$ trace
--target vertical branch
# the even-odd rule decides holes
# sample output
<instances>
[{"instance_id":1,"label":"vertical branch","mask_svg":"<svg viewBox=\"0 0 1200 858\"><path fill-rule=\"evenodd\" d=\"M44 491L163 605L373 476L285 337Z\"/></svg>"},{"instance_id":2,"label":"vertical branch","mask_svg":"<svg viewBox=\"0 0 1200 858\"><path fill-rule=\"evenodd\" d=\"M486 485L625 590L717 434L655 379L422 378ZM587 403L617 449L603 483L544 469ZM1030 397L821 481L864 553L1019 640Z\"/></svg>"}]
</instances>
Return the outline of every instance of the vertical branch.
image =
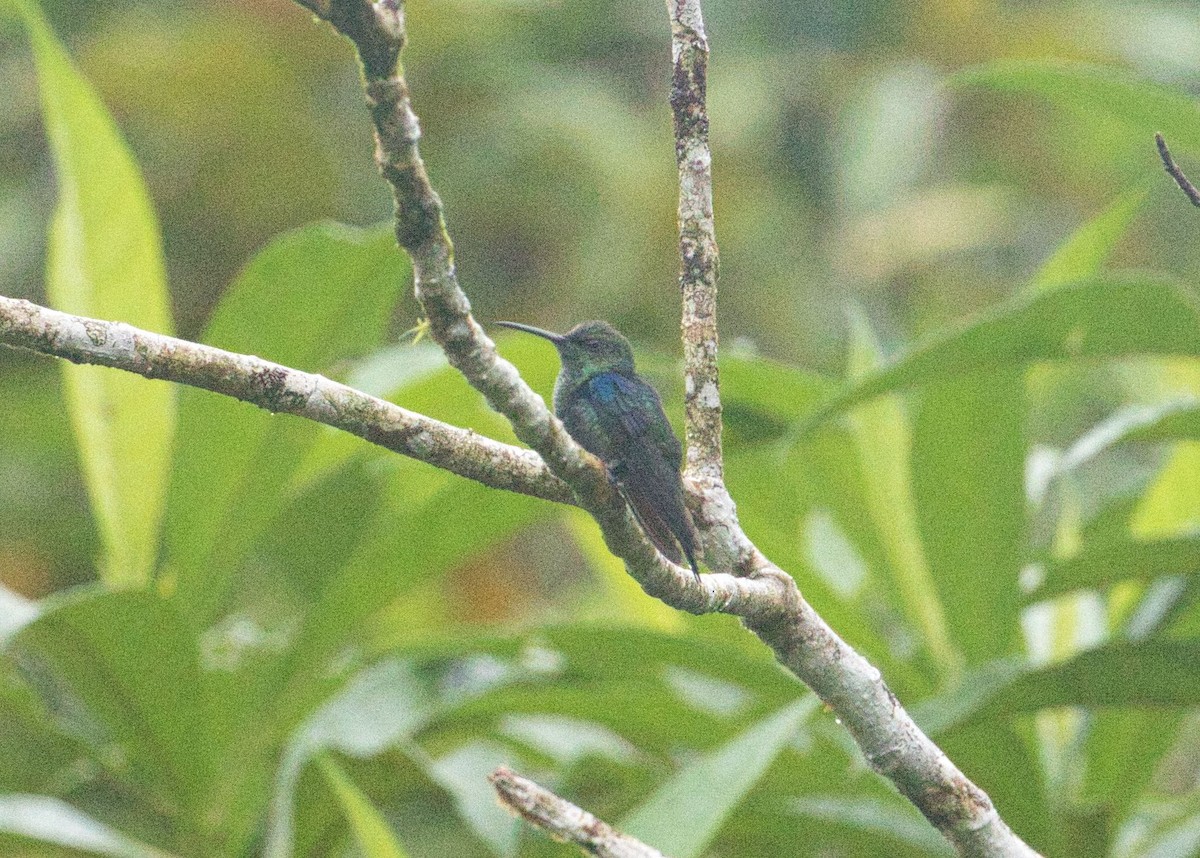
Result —
<instances>
[{"instance_id":1,"label":"vertical branch","mask_svg":"<svg viewBox=\"0 0 1200 858\"><path fill-rule=\"evenodd\" d=\"M673 116L679 184L678 222L681 266L682 332L685 361L685 389L687 456L686 470L691 477L720 482L723 477L721 438L722 424L717 361L718 341L716 305L718 270L718 251L715 234L712 199L711 153L708 140L709 127L706 104L706 80L709 49L699 0L666 0L671 25L673 66L670 99Z\"/></svg>"},{"instance_id":2,"label":"vertical branch","mask_svg":"<svg viewBox=\"0 0 1200 858\"><path fill-rule=\"evenodd\" d=\"M457 280L440 201L431 187L417 149L419 130L398 59L404 38L401 0L297 0L351 38L359 49L376 134L377 160L396 197L397 238L413 260L417 291L434 335L449 359L537 452L600 524L608 545L647 592L684 611L734 613L773 650L780 662L813 688L845 723L873 769L890 780L964 856L1035 856L1034 852L1010 831L989 800L912 721L875 669L836 635L804 600L791 577L762 554L739 527L734 504L723 482L715 304L718 265L712 213L711 168L705 100L707 45L698 0L669 0L674 66L671 93L680 181L681 284L687 384L688 475L699 496L693 510L704 534L707 565L735 574L713 573L697 583L687 571L666 561L645 539L599 462L578 447L477 325Z\"/></svg>"}]
</instances>

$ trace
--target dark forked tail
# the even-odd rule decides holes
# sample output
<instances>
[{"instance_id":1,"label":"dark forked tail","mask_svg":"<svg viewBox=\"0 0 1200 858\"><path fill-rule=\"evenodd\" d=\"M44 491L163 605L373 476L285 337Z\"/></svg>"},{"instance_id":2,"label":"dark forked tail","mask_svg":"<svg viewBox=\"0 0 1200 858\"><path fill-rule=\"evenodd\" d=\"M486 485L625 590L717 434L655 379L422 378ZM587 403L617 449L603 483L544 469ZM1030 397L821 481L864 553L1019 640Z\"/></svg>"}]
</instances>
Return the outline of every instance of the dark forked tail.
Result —
<instances>
[{"instance_id":1,"label":"dark forked tail","mask_svg":"<svg viewBox=\"0 0 1200 858\"><path fill-rule=\"evenodd\" d=\"M668 482L640 477L636 471L616 475L623 495L629 503L640 525L657 549L672 562L682 565L685 559L699 581L700 575L696 558L697 536L691 517L683 502L682 485L673 486Z\"/></svg>"}]
</instances>

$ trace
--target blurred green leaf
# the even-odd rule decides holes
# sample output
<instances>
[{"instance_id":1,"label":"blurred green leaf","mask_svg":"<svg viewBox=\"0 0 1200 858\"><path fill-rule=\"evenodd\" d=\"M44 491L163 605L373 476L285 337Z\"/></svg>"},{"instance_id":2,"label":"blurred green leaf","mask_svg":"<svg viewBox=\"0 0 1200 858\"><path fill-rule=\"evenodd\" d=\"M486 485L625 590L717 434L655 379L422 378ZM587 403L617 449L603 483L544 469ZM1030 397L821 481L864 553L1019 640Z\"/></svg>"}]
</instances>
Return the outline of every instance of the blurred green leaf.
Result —
<instances>
[{"instance_id":1,"label":"blurred green leaf","mask_svg":"<svg viewBox=\"0 0 1200 858\"><path fill-rule=\"evenodd\" d=\"M1146 198L1144 190L1122 194L1105 210L1083 225L1046 260L1030 285L1034 291L1041 291L1076 282L1099 273L1103 265L1127 230Z\"/></svg>"},{"instance_id":2,"label":"blurred green leaf","mask_svg":"<svg viewBox=\"0 0 1200 858\"><path fill-rule=\"evenodd\" d=\"M309 761L327 749L358 757L375 755L408 737L435 712L437 702L431 678L419 676L410 662L388 657L355 673L340 691L329 699L293 731L276 769L263 853L267 856L291 856L295 850L293 840L296 821L296 793L302 772Z\"/></svg>"},{"instance_id":3,"label":"blurred green leaf","mask_svg":"<svg viewBox=\"0 0 1200 858\"><path fill-rule=\"evenodd\" d=\"M920 532L937 597L933 605L953 606L943 613L956 648L974 665L1019 649L1019 577L1026 545L1026 503L1024 482L1027 411L1024 376L1018 368L1003 371L977 372L961 378L929 384L920 394L914 423L912 488Z\"/></svg>"},{"instance_id":4,"label":"blurred green leaf","mask_svg":"<svg viewBox=\"0 0 1200 858\"><path fill-rule=\"evenodd\" d=\"M459 652L450 665L461 686L447 697L437 720L422 738L437 744L492 729L511 715L546 715L585 721L605 727L647 753L668 755L680 746L704 743L707 737L748 724L793 699L802 686L758 648L746 654L717 642L629 627L578 625L544 628L525 637L453 641L426 644L426 656L442 662ZM686 723L695 731L681 734L679 724ZM731 698L739 701L736 707L726 705Z\"/></svg>"},{"instance_id":5,"label":"blurred green leaf","mask_svg":"<svg viewBox=\"0 0 1200 858\"><path fill-rule=\"evenodd\" d=\"M1190 706L1200 702L1200 677L1193 668L1200 656L1200 641L1147 640L1136 642L1119 642L1088 650L1062 664L1040 670L1018 681L1011 690L1005 692L1001 705L1018 708L1023 711L1059 705L1110 706Z\"/></svg>"},{"instance_id":6,"label":"blurred green leaf","mask_svg":"<svg viewBox=\"0 0 1200 858\"><path fill-rule=\"evenodd\" d=\"M15 5L29 32L40 81L43 116L55 163L59 197L48 239L47 293L55 308L76 314L115 320L169 335L172 328L158 225L145 183L117 127L89 83L79 75L34 0L17 0ZM112 586L135 587L148 582L156 557L176 414L173 388L126 373L62 362L65 390L86 482L104 547L100 574Z\"/></svg>"},{"instance_id":7,"label":"blurred green leaf","mask_svg":"<svg viewBox=\"0 0 1200 858\"><path fill-rule=\"evenodd\" d=\"M115 858L169 858L168 853L138 842L99 822L59 799L45 796L23 795L0 795L0 832L19 836L97 855L111 856Z\"/></svg>"},{"instance_id":8,"label":"blurred green leaf","mask_svg":"<svg viewBox=\"0 0 1200 858\"><path fill-rule=\"evenodd\" d=\"M324 755L317 760L320 768L341 805L355 841L365 858L404 858L407 854L389 826L367 796L356 786L330 756Z\"/></svg>"},{"instance_id":9,"label":"blurred green leaf","mask_svg":"<svg viewBox=\"0 0 1200 858\"><path fill-rule=\"evenodd\" d=\"M1052 560L1046 564L1043 582L1029 595L1029 599L1038 601L1076 590L1093 588L1102 589L1124 580L1149 581L1159 577L1182 575L1200 575L1200 536L1149 541L1120 541L1085 547L1078 553L1068 558Z\"/></svg>"},{"instance_id":10,"label":"blurred green leaf","mask_svg":"<svg viewBox=\"0 0 1200 858\"><path fill-rule=\"evenodd\" d=\"M723 824L791 740L802 722L819 705L815 697L807 696L796 701L756 724L716 751L686 765L651 797L622 820L618 828L675 858L698 858Z\"/></svg>"},{"instance_id":11,"label":"blurred green leaf","mask_svg":"<svg viewBox=\"0 0 1200 858\"><path fill-rule=\"evenodd\" d=\"M224 624L200 632L179 614L175 603L150 593L108 593L84 589L58 599L15 637L8 649L42 699L59 729L79 743L123 802L134 801L132 813L140 827L172 836L178 848L187 852L191 843L204 842L206 854L238 854L259 823L278 747L311 702L277 693L287 674L280 669L285 632L259 626L250 614L232 617ZM309 695L325 694L336 677L309 675Z\"/></svg>"},{"instance_id":12,"label":"blurred green leaf","mask_svg":"<svg viewBox=\"0 0 1200 858\"><path fill-rule=\"evenodd\" d=\"M1122 277L1100 277L1018 299L951 334L917 348L850 387L812 414L799 430L803 433L873 397L908 387L956 378L977 371L1029 365L1041 361L1076 360L1143 355L1200 355L1200 312L1192 295L1169 281L1147 275Z\"/></svg>"},{"instance_id":13,"label":"blurred green leaf","mask_svg":"<svg viewBox=\"0 0 1200 858\"><path fill-rule=\"evenodd\" d=\"M888 571L907 619L921 633L921 642L927 649L943 675L953 676L958 670L961 657L951 638L942 601L933 580L919 529L914 484L912 433L907 413L897 398L881 399L857 410L849 420L861 461L866 494L866 506L888 557ZM873 331L860 315L853 324L849 368L851 378L863 378L878 366L880 350Z\"/></svg>"},{"instance_id":14,"label":"blurred green leaf","mask_svg":"<svg viewBox=\"0 0 1200 858\"><path fill-rule=\"evenodd\" d=\"M1110 117L1120 121L1133 133L1144 135L1147 152L1152 152L1155 132L1162 132L1172 146L1200 153L1200 105L1183 92L1135 77L1121 70L1060 61L1005 60L964 70L951 77L951 83L960 87L977 86L1003 91L1032 93L1044 97L1059 106L1076 110L1083 114Z\"/></svg>"},{"instance_id":15,"label":"blurred green leaf","mask_svg":"<svg viewBox=\"0 0 1200 858\"><path fill-rule=\"evenodd\" d=\"M1200 677L1192 667L1200 656L1200 640L1149 640L1119 641L1086 650L1061 663L1037 668L1024 667L1005 659L993 666L984 666L954 692L924 702L917 708L923 727L936 734L957 729L978 719L1065 706L1100 707L1132 707L1193 706L1200 701Z\"/></svg>"},{"instance_id":16,"label":"blurred green leaf","mask_svg":"<svg viewBox=\"0 0 1200 858\"><path fill-rule=\"evenodd\" d=\"M399 627L362 626L361 621L393 599L413 595L418 588L442 586L445 574L481 554L490 546L532 524L562 515L556 506L536 498L496 490L416 463L401 463L384 483L379 508L373 520L360 524L365 530L356 549L319 594L305 635L310 645L326 650L343 642L347 635L362 636L359 642L377 650L381 641L389 647L403 642L396 634L411 640L451 622L461 622L471 615L468 604L457 604L444 594L424 614L401 616Z\"/></svg>"},{"instance_id":17,"label":"blurred green leaf","mask_svg":"<svg viewBox=\"0 0 1200 858\"><path fill-rule=\"evenodd\" d=\"M830 379L802 368L789 366L760 357L735 355L721 357L720 363L723 418L730 446L768 441L783 436L788 428L820 401L835 391L836 387Z\"/></svg>"},{"instance_id":18,"label":"blurred green leaf","mask_svg":"<svg viewBox=\"0 0 1200 858\"><path fill-rule=\"evenodd\" d=\"M337 361L365 353L379 343L398 292L408 277L408 267L387 228L364 230L333 224L318 224L283 235L259 253L225 295L204 336L204 342L233 351L253 353L282 364L314 372L331 372ZM169 507L165 527L166 562L185 599L199 619L210 615L225 597L229 578L254 539L282 509L286 490L306 451L322 431L310 422L274 416L241 402L191 389L183 393L181 413L183 420L172 476Z\"/></svg>"},{"instance_id":19,"label":"blurred green leaf","mask_svg":"<svg viewBox=\"0 0 1200 858\"><path fill-rule=\"evenodd\" d=\"M1067 450L1058 466L1058 471L1063 472L1077 468L1120 444L1132 442L1160 442L1182 440L1200 440L1200 399L1190 397L1147 406L1134 406L1123 409L1095 426Z\"/></svg>"},{"instance_id":20,"label":"blurred green leaf","mask_svg":"<svg viewBox=\"0 0 1200 858\"><path fill-rule=\"evenodd\" d=\"M118 751L121 768L178 808L196 807L215 773L210 753L215 725L202 717L201 678L194 642L188 639L169 604L149 593L110 594L89 590L73 592L21 631L12 643L18 658L36 679L34 683L57 717L66 720L70 730L88 741L99 758Z\"/></svg>"},{"instance_id":21,"label":"blurred green leaf","mask_svg":"<svg viewBox=\"0 0 1200 858\"><path fill-rule=\"evenodd\" d=\"M867 836L876 836L905 841L933 856L949 856L955 853L945 839L914 810L879 800L831 795L827 796L803 796L793 800L793 809L796 813L828 823L844 825L857 829Z\"/></svg>"}]
</instances>

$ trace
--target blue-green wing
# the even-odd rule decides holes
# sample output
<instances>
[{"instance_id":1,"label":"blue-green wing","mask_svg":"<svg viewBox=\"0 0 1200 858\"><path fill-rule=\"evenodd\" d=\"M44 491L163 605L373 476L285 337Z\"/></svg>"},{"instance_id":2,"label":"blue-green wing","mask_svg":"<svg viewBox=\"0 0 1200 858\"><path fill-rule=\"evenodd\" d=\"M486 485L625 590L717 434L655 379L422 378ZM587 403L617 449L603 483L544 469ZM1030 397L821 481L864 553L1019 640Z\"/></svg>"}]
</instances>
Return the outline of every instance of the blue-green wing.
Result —
<instances>
[{"instance_id":1,"label":"blue-green wing","mask_svg":"<svg viewBox=\"0 0 1200 858\"><path fill-rule=\"evenodd\" d=\"M682 460L682 447L667 421L657 392L642 380L615 372L596 374L577 388L567 400L560 416L571 435L584 447L612 466L617 467L629 457L643 459L648 456L661 459L661 464L678 473Z\"/></svg>"},{"instance_id":2,"label":"blue-green wing","mask_svg":"<svg viewBox=\"0 0 1200 858\"><path fill-rule=\"evenodd\" d=\"M678 564L685 557L695 571L696 538L693 525L685 507L681 477L682 447L666 419L657 391L639 379L615 372L598 374L582 384L567 398L559 415L568 431L582 446L602 459L615 477L646 533L664 555Z\"/></svg>"}]
</instances>

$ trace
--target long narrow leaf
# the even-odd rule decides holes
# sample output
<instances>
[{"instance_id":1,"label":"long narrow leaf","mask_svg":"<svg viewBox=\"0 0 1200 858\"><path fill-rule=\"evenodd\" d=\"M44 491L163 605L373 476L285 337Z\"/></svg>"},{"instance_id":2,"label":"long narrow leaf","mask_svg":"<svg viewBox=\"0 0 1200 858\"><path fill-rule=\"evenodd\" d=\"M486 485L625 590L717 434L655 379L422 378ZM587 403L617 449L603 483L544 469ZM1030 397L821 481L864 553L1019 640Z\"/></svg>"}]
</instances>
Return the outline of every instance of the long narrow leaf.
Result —
<instances>
[{"instance_id":1,"label":"long narrow leaf","mask_svg":"<svg viewBox=\"0 0 1200 858\"><path fill-rule=\"evenodd\" d=\"M366 858L406 858L406 853L390 827L370 800L329 756L325 755L318 759L319 766L340 804L356 843Z\"/></svg>"},{"instance_id":2,"label":"long narrow leaf","mask_svg":"<svg viewBox=\"0 0 1200 858\"><path fill-rule=\"evenodd\" d=\"M1081 589L1106 587L1123 580L1149 581L1159 577L1181 575L1200 575L1200 536L1148 541L1129 541L1112 544L1107 543L1084 550L1068 559L1052 562L1047 566L1044 583L1031 594L1032 599L1039 600Z\"/></svg>"},{"instance_id":3,"label":"long narrow leaf","mask_svg":"<svg viewBox=\"0 0 1200 858\"><path fill-rule=\"evenodd\" d=\"M170 858L167 853L129 838L59 799L47 796L14 794L0 796L0 833L15 835L96 855L110 856L114 858Z\"/></svg>"},{"instance_id":4,"label":"long narrow leaf","mask_svg":"<svg viewBox=\"0 0 1200 858\"><path fill-rule=\"evenodd\" d=\"M1189 707L1200 704L1200 676L1194 668L1200 661L1200 642L1149 639L1138 641L1120 641L1087 650L1061 663L1032 669L1007 659L982 667L951 693L922 702L915 715L924 728L940 736L990 717L1009 717L1015 714L1065 706L1168 707Z\"/></svg>"},{"instance_id":5,"label":"long narrow leaf","mask_svg":"<svg viewBox=\"0 0 1200 858\"><path fill-rule=\"evenodd\" d=\"M952 642L941 597L934 583L919 528L913 482L912 432L908 415L897 397L884 397L857 410L850 419L851 431L862 463L867 509L887 557L887 566L907 620L920 631L922 641L943 674L951 677L957 672L961 658ZM853 377L865 376L878 365L879 347L873 332L864 319L856 319L851 343L850 370Z\"/></svg>"},{"instance_id":6,"label":"long narrow leaf","mask_svg":"<svg viewBox=\"0 0 1200 858\"><path fill-rule=\"evenodd\" d=\"M722 825L792 738L803 720L817 705L815 697L806 697L792 703L753 726L716 751L687 766L623 820L619 828L675 858L698 858Z\"/></svg>"},{"instance_id":7,"label":"long narrow leaf","mask_svg":"<svg viewBox=\"0 0 1200 858\"><path fill-rule=\"evenodd\" d=\"M38 71L43 114L56 169L59 197L48 240L47 292L54 307L73 313L121 321L162 333L171 333L171 321L158 225L143 178L113 120L88 82L78 73L33 0L18 0L15 6L28 28ZM108 584L135 587L146 582L155 563L175 420L173 388L124 373L62 362L66 394L86 483L104 547L101 572Z\"/></svg>"},{"instance_id":8,"label":"long narrow leaf","mask_svg":"<svg viewBox=\"0 0 1200 858\"><path fill-rule=\"evenodd\" d=\"M1192 295L1172 282L1149 276L1112 277L1104 276L1016 300L949 335L919 347L849 388L812 414L800 429L801 435L868 399L904 388L957 378L975 371L1033 364L1043 361L1076 360L1123 357L1133 355L1200 356L1200 309Z\"/></svg>"}]
</instances>

